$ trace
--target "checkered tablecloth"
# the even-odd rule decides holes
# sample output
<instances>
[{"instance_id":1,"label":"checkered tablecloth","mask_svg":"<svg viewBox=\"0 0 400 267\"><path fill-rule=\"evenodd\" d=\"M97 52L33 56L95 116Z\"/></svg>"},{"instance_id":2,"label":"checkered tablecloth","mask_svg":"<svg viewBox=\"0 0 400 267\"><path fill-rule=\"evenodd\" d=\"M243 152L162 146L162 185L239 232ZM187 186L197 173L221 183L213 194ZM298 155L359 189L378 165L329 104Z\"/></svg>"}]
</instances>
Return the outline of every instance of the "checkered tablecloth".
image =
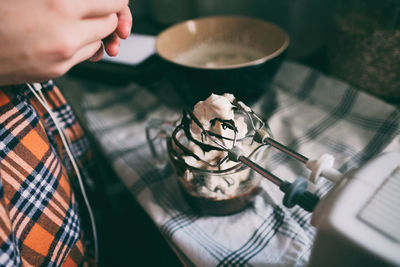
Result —
<instances>
[{"instance_id":1,"label":"checkered tablecloth","mask_svg":"<svg viewBox=\"0 0 400 267\"><path fill-rule=\"evenodd\" d=\"M266 180L262 181L263 192L255 198L254 204L238 214L223 217L200 216L191 210L181 195L172 168L168 165L161 168L154 164L145 136L145 127L151 118L171 118L179 116L179 112L161 104L155 96L136 84L132 83L124 87L112 90L100 86L94 90L83 95L84 115L88 122L88 126L98 140L121 180L148 213L177 254L187 265L206 266L250 265L257 266L302 266L306 264L310 254L315 230L309 223L311 214L298 208L287 209L281 205L282 194L278 188ZM384 150L400 150L400 110L366 94L360 92L346 83L324 75L310 68L293 62L284 62L280 69L272 86L262 99L253 106L254 110L266 117L276 140L311 158L316 158L325 153L330 153L336 157L335 167L344 172L363 163ZM290 181L299 176L307 177L308 171L299 163L275 150L273 150L264 166L280 177ZM317 186L319 195L325 194L332 185L323 178Z\"/></svg>"}]
</instances>

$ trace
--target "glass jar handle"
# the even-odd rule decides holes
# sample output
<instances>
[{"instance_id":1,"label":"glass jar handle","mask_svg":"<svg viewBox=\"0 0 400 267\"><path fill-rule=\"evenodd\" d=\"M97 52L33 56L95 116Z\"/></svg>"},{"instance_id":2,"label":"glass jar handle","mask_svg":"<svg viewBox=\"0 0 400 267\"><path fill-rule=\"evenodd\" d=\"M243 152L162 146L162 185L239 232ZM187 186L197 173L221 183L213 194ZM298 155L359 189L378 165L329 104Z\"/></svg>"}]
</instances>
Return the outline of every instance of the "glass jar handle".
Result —
<instances>
[{"instance_id":1,"label":"glass jar handle","mask_svg":"<svg viewBox=\"0 0 400 267\"><path fill-rule=\"evenodd\" d=\"M152 156L155 161L157 166L160 167L164 166L167 162L167 157L166 140L171 136L174 129L176 125L176 121L168 121L161 119L151 119L146 126L146 139Z\"/></svg>"}]
</instances>

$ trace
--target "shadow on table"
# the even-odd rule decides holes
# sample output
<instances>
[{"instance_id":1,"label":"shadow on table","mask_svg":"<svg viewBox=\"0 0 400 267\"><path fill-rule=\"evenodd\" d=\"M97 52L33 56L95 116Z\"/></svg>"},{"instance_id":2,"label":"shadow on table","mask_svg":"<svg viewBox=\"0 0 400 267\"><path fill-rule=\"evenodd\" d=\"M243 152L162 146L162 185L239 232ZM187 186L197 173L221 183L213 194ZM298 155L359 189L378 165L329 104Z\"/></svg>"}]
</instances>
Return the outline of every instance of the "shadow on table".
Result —
<instances>
[{"instance_id":1,"label":"shadow on table","mask_svg":"<svg viewBox=\"0 0 400 267\"><path fill-rule=\"evenodd\" d=\"M101 163L103 175L107 176L104 186L104 196L98 195L96 200L92 201L96 203L97 208L96 214L98 227L100 254L100 266L182 266L182 265L157 228L147 214L136 201L131 194L119 180L111 168L107 167L106 162L98 162ZM98 207L97 204L102 202L102 207Z\"/></svg>"}]
</instances>

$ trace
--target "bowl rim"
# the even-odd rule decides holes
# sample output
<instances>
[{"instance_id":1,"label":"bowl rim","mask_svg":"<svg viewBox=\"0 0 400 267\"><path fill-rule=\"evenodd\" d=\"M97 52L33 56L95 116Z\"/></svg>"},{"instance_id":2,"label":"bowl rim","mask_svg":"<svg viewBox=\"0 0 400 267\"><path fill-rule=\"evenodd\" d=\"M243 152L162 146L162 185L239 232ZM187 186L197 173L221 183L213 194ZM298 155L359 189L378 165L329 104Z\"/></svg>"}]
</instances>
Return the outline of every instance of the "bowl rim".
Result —
<instances>
[{"instance_id":1,"label":"bowl rim","mask_svg":"<svg viewBox=\"0 0 400 267\"><path fill-rule=\"evenodd\" d=\"M255 66L260 65L278 56L284 52L288 47L290 43L290 38L286 31L277 25L268 21L254 17L237 15L218 15L216 16L208 16L191 19L180 22L172 25L165 29L156 36L155 49L158 56L169 62L183 67L195 69L212 70L223 70L236 69ZM176 61L167 56L163 55L160 51L160 39L169 31L176 28L188 23L192 22L196 22L210 20L214 20L217 19L238 19L243 20L252 21L263 24L267 24L279 30L283 34L284 40L282 44L278 49L271 53L261 58L246 62L237 64L218 66L204 66L193 64L187 64Z\"/></svg>"}]
</instances>

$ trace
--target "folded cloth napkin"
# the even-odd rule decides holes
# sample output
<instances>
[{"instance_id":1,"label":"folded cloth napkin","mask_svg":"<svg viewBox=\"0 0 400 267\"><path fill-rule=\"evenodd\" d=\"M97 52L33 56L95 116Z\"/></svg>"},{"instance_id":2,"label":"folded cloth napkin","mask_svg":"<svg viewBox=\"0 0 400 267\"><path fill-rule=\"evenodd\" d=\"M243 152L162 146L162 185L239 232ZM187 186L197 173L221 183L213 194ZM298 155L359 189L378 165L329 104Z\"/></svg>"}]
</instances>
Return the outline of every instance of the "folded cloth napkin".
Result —
<instances>
[{"instance_id":1,"label":"folded cloth napkin","mask_svg":"<svg viewBox=\"0 0 400 267\"><path fill-rule=\"evenodd\" d=\"M289 209L282 206L282 194L278 188L265 179L262 183L263 191L255 199L254 204L243 211L234 215L217 217L211 216L201 216L192 211L183 198L177 184L175 175L168 165L162 168L155 165L145 138L145 128L150 119L158 118L165 119L178 118L180 113L164 105L146 89L132 83L125 87L111 91L101 88L84 94L84 113L89 128L95 135L120 178L133 195L148 213L177 254L187 265L206 266L248 265L259 266L302 266L306 264L310 254L315 230L310 224L311 214L296 207ZM281 67L270 89L253 107L255 111L267 118L275 139L295 150L311 158L316 158L327 152L336 158L335 167L344 172L361 164L385 150L400 150L400 110L366 94L360 92L346 83L324 75L315 70L297 63L286 61ZM308 173L304 166L273 148L264 166L281 178L290 181L300 176L307 177ZM317 185L317 193L323 195L333 186L324 178Z\"/></svg>"}]
</instances>

